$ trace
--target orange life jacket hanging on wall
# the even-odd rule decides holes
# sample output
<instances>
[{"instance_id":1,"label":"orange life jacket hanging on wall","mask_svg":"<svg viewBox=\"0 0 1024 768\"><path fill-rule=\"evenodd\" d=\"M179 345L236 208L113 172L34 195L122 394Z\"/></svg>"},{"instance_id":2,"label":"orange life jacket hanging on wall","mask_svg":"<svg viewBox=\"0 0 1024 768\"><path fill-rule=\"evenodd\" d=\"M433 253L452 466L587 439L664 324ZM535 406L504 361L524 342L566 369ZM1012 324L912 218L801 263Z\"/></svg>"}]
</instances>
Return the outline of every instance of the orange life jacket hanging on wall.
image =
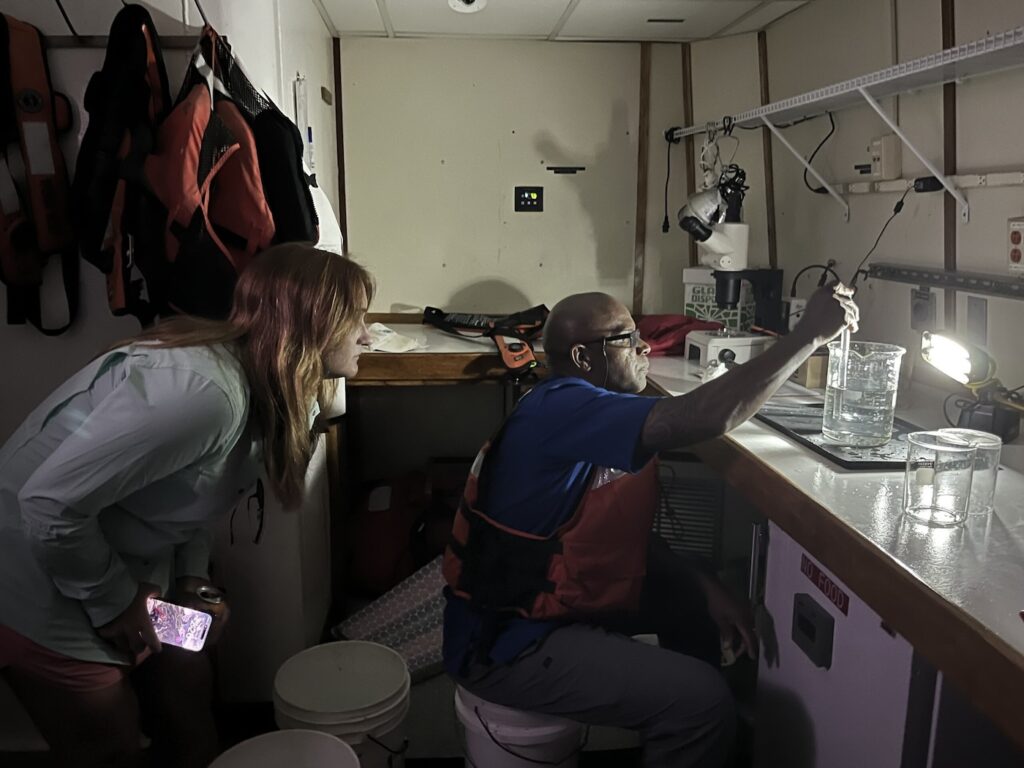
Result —
<instances>
[{"instance_id":1,"label":"orange life jacket hanging on wall","mask_svg":"<svg viewBox=\"0 0 1024 768\"><path fill-rule=\"evenodd\" d=\"M30 323L46 335L58 335L69 328L78 311L78 260L70 212L68 176L64 159L58 143L58 134L71 128L70 105L66 97L53 91L46 56L45 39L36 27L6 15L0 15L0 132L4 154L0 161L0 279L7 285L7 321L11 324ZM68 316L68 323L56 328L47 328L42 325L40 298L44 267L51 255L60 255ZM24 167L24 195L19 189L8 162L8 149L14 143L18 144Z\"/></svg>"},{"instance_id":2,"label":"orange life jacket hanging on wall","mask_svg":"<svg viewBox=\"0 0 1024 768\"><path fill-rule=\"evenodd\" d=\"M445 579L456 595L464 598L483 613L514 615L536 619L581 618L637 609L646 569L649 536L658 505L659 496L656 459L635 474L595 466L588 481L587 488L573 516L548 537L518 531L492 520L478 505L481 476L488 454L497 438L482 449L473 465L453 527L452 541L445 554L443 569Z\"/></svg>"},{"instance_id":3,"label":"orange life jacket hanging on wall","mask_svg":"<svg viewBox=\"0 0 1024 768\"><path fill-rule=\"evenodd\" d=\"M157 127L172 106L160 41L150 14L141 5L127 4L117 13L110 27L103 67L91 76L83 103L89 117L78 155L72 191L73 206L81 256L106 275L108 302L113 315L134 315L144 327L152 323L159 309L148 294L144 278L154 255L139 250L144 237L140 212L147 190L140 173L144 157L152 151Z\"/></svg>"}]
</instances>

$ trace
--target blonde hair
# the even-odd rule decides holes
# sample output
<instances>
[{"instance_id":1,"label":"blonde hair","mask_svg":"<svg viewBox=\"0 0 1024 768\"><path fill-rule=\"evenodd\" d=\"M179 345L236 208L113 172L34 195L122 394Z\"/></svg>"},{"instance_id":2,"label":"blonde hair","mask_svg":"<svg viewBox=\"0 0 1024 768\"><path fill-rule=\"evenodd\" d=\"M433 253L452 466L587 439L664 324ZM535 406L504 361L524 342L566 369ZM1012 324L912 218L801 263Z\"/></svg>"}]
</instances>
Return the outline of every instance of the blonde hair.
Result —
<instances>
[{"instance_id":1,"label":"blonde hair","mask_svg":"<svg viewBox=\"0 0 1024 768\"><path fill-rule=\"evenodd\" d=\"M309 414L314 397L322 404L333 399L338 382L325 378L324 355L357 330L375 289L368 270L349 259L300 242L276 245L261 253L241 274L234 291L232 311L226 320L220 321L184 316L167 319L128 342L147 342L163 348L226 344L239 360L250 389L250 419L262 435L265 470L269 481L285 507L294 507L302 501L305 474L316 443L310 431Z\"/></svg>"}]
</instances>

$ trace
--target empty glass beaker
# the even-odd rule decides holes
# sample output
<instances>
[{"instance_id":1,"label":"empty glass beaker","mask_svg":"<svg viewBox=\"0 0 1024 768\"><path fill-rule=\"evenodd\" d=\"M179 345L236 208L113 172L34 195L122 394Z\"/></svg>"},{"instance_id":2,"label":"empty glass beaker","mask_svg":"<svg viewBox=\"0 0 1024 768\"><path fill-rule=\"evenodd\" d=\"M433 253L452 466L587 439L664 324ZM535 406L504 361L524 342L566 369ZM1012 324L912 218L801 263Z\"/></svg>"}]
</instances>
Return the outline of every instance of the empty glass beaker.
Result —
<instances>
[{"instance_id":1,"label":"empty glass beaker","mask_svg":"<svg viewBox=\"0 0 1024 768\"><path fill-rule=\"evenodd\" d=\"M961 428L944 428L938 431L974 444L976 451L968 512L969 515L982 515L990 513L994 507L994 497L998 475L998 468L1001 455L1002 441L998 436L984 431Z\"/></svg>"},{"instance_id":2,"label":"empty glass beaker","mask_svg":"<svg viewBox=\"0 0 1024 768\"><path fill-rule=\"evenodd\" d=\"M828 442L839 445L868 447L883 445L891 439L894 412L901 359L906 350L901 346L871 342L850 342L848 355L844 358L840 342L834 341L828 344L829 358L822 429L822 433Z\"/></svg>"},{"instance_id":3,"label":"empty glass beaker","mask_svg":"<svg viewBox=\"0 0 1024 768\"><path fill-rule=\"evenodd\" d=\"M973 444L960 438L937 431L912 432L908 437L904 495L904 511L913 518L930 525L946 527L963 523L967 516L976 450Z\"/></svg>"}]
</instances>

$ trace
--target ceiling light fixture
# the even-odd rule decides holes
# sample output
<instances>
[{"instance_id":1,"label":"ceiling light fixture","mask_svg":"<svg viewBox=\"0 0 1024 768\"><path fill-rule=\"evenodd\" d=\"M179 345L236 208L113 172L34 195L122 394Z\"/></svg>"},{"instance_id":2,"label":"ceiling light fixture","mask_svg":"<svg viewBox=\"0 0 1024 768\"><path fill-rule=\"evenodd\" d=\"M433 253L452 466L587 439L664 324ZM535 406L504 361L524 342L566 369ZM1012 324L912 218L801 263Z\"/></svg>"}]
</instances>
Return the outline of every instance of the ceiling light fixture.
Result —
<instances>
[{"instance_id":1,"label":"ceiling light fixture","mask_svg":"<svg viewBox=\"0 0 1024 768\"><path fill-rule=\"evenodd\" d=\"M651 18L647 19L647 23L670 24L681 24L686 20L683 18Z\"/></svg>"},{"instance_id":2,"label":"ceiling light fixture","mask_svg":"<svg viewBox=\"0 0 1024 768\"><path fill-rule=\"evenodd\" d=\"M488 0L448 0L449 7L454 11L461 13L474 13L483 10L486 6Z\"/></svg>"}]
</instances>

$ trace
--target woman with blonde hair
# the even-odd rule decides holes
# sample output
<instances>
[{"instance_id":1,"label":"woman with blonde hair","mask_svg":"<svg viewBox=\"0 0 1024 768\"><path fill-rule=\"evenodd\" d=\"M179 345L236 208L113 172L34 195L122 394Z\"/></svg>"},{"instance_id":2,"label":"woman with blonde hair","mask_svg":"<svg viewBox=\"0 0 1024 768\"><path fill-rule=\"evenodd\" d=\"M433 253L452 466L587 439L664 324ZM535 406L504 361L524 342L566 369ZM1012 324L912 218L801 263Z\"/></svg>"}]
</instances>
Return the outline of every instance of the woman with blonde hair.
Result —
<instances>
[{"instance_id":1,"label":"woman with blonde hair","mask_svg":"<svg viewBox=\"0 0 1024 768\"><path fill-rule=\"evenodd\" d=\"M211 713L211 675L206 655L160 645L147 611L147 598L156 596L214 614L213 640L228 616L222 596L210 592L207 524L242 500L262 472L285 507L298 506L316 439L312 428L319 402L330 401L338 377L354 376L362 347L370 342L364 318L374 290L371 275L354 261L302 244L285 244L266 250L239 276L231 315L223 321L176 317L94 359L40 404L0 450L0 669L50 745L55 766L131 766L140 760L140 708L156 754L174 766L206 765L218 749Z\"/></svg>"}]
</instances>

